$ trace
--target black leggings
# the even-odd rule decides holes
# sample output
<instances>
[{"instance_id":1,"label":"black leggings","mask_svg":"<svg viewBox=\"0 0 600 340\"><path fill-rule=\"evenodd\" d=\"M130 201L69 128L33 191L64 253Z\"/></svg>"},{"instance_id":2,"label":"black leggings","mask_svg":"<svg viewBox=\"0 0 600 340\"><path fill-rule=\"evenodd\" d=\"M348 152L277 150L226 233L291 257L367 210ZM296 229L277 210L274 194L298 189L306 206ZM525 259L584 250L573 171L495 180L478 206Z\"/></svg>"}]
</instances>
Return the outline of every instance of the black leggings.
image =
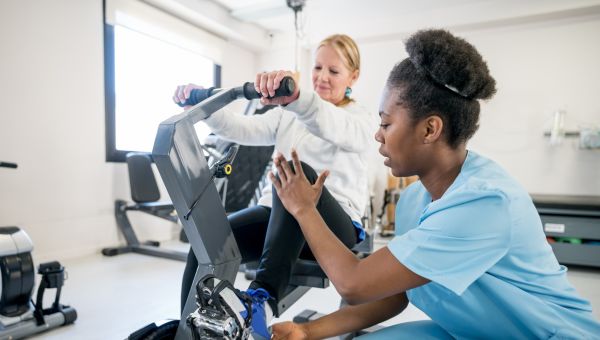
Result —
<instances>
[{"instance_id":1,"label":"black leggings","mask_svg":"<svg viewBox=\"0 0 600 340\"><path fill-rule=\"evenodd\" d=\"M292 215L286 211L277 194L275 188L272 189L273 197L272 208L261 206L250 207L229 215L228 219L241 254L243 263L260 260L256 275L256 279L251 283L250 288L263 288L269 292L276 302L283 296L290 280L292 269L298 258L309 259L314 259L298 223ZM325 186L317 205L317 209L327 225L338 238L349 248L353 247L357 241L357 232L350 218ZM198 265L197 258L190 248L182 282L181 299L181 309L185 305ZM303 170L310 182L314 184L318 176L310 166L302 162Z\"/></svg>"}]
</instances>

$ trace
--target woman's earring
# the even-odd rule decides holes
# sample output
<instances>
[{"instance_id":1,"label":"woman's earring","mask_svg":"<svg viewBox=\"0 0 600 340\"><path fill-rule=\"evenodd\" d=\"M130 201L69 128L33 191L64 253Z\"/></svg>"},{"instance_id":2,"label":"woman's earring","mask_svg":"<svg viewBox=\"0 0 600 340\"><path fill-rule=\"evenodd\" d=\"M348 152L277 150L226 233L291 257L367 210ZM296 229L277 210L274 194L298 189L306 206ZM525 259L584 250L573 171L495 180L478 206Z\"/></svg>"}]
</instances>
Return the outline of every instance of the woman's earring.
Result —
<instances>
[{"instance_id":1,"label":"woman's earring","mask_svg":"<svg viewBox=\"0 0 600 340\"><path fill-rule=\"evenodd\" d=\"M352 89L349 87L347 87L345 91L345 97L349 98L352 92Z\"/></svg>"}]
</instances>

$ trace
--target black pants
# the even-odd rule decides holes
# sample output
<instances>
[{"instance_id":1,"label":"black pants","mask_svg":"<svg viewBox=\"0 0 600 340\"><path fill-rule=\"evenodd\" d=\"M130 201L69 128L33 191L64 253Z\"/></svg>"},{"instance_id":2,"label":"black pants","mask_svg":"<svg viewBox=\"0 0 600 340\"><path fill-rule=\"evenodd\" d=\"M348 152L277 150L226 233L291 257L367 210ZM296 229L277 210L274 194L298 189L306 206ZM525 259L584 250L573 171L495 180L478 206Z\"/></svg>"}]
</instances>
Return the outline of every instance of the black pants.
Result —
<instances>
[{"instance_id":1,"label":"black pants","mask_svg":"<svg viewBox=\"0 0 600 340\"><path fill-rule=\"evenodd\" d=\"M241 210L228 216L229 222L241 253L243 263L260 260L255 280L251 283L250 288L265 288L276 301L282 298L289 283L293 267L298 258L309 259L314 259L298 223L292 215L286 211L277 194L274 187L272 207L256 206ZM345 212L327 189L323 188L317 207L326 224L339 239L349 248L353 247L357 241L357 233L350 218ZM190 248L183 277L181 295L181 308L183 309L198 266L197 258ZM315 183L318 176L310 166L302 163L304 172L311 183Z\"/></svg>"}]
</instances>

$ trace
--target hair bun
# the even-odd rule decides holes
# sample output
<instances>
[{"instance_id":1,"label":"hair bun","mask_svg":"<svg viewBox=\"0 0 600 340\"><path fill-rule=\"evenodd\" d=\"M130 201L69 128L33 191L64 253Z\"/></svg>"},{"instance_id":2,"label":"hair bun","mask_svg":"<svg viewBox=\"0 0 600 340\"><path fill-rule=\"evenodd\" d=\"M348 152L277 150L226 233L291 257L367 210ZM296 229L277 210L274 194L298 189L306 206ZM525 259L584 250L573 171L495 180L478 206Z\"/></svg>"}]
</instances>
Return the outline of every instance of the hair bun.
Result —
<instances>
[{"instance_id":1,"label":"hair bun","mask_svg":"<svg viewBox=\"0 0 600 340\"><path fill-rule=\"evenodd\" d=\"M489 99L496 93L495 80L491 77L486 63L474 47L464 39L456 37L447 31L439 29L432 29L419 31L411 36L406 43L406 50L411 61L419 71L429 76L441 85L445 86L467 98L474 99Z\"/></svg>"}]
</instances>

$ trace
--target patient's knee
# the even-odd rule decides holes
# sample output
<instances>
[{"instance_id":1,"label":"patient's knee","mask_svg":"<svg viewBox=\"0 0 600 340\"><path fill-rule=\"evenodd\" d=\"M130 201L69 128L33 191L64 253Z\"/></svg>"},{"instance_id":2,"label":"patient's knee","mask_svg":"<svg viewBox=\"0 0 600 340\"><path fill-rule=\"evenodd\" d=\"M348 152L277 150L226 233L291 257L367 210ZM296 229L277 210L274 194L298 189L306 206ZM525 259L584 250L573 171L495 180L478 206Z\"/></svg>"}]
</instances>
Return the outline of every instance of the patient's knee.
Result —
<instances>
[{"instance_id":1,"label":"patient's knee","mask_svg":"<svg viewBox=\"0 0 600 340\"><path fill-rule=\"evenodd\" d=\"M303 172L309 181L314 184L316 180L317 176L316 172L311 166L306 163L302 161L301 160L301 164ZM293 170L294 166L292 161L288 161L288 163Z\"/></svg>"}]
</instances>

